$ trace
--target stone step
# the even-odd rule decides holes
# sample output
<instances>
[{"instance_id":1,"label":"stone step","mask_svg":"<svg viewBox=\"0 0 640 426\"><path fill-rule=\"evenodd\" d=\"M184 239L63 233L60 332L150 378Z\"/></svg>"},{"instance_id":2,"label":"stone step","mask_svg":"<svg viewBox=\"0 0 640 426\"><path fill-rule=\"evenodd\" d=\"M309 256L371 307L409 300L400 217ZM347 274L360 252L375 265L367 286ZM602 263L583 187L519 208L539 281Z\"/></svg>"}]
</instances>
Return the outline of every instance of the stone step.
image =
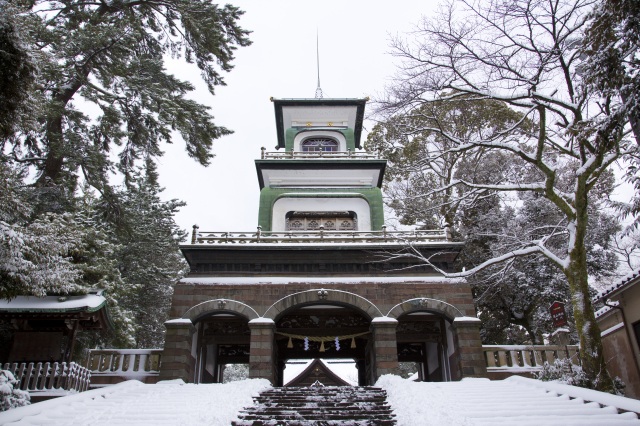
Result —
<instances>
[{"instance_id":1,"label":"stone step","mask_svg":"<svg viewBox=\"0 0 640 426\"><path fill-rule=\"evenodd\" d=\"M315 401L305 401L285 403L287 402L279 403L271 401L270 402L260 403L258 406L270 409L281 409L284 407L289 407L298 409L315 408L323 408L347 410L348 409L362 410L383 409L390 409L389 404L379 403L370 403L366 402L358 403L347 402L329 403L319 403Z\"/></svg>"},{"instance_id":2,"label":"stone step","mask_svg":"<svg viewBox=\"0 0 640 426\"><path fill-rule=\"evenodd\" d=\"M262 410L258 408L252 410L246 410L239 417L244 419L250 416L268 416L292 415L291 413L302 416L314 416L318 415L325 416L337 416L341 417L350 416L364 416L361 418L366 418L370 416L386 416L391 415L391 410L368 410L364 412L356 410L339 410L307 409L303 409L289 410L285 409L279 410Z\"/></svg>"},{"instance_id":3,"label":"stone step","mask_svg":"<svg viewBox=\"0 0 640 426\"><path fill-rule=\"evenodd\" d=\"M237 426L274 424L282 425L316 425L320 426L335 425L395 425L394 415L386 400L386 392L380 388L370 387L312 387L298 388L273 388L263 392L254 399L255 406L247 407L238 415L238 420L232 424Z\"/></svg>"},{"instance_id":4,"label":"stone step","mask_svg":"<svg viewBox=\"0 0 640 426\"><path fill-rule=\"evenodd\" d=\"M291 403L310 402L321 403L329 403L338 404L342 403L361 404L365 403L382 404L386 403L386 398L350 398L346 397L342 398L324 398L310 397L306 398L302 397L286 398L272 398L258 397L254 399L257 403L268 403L270 402L286 404Z\"/></svg>"},{"instance_id":5,"label":"stone step","mask_svg":"<svg viewBox=\"0 0 640 426\"><path fill-rule=\"evenodd\" d=\"M375 421L384 420L391 421L395 419L387 415L388 416L346 415L325 415L327 416L319 415L304 415L292 414L288 415L282 414L284 415L252 415L239 417L240 420L245 421L251 420L252 421L274 421L279 422L291 420L327 421L345 421L349 420L356 421Z\"/></svg>"},{"instance_id":6,"label":"stone step","mask_svg":"<svg viewBox=\"0 0 640 426\"><path fill-rule=\"evenodd\" d=\"M299 420L289 420L285 423L281 423L280 425L293 426L395 426L396 424L395 420L329 420L331 421L323 420L319 421ZM262 421L262 420L242 420L238 421L233 421L231 426L273 426L274 422L271 420Z\"/></svg>"}]
</instances>

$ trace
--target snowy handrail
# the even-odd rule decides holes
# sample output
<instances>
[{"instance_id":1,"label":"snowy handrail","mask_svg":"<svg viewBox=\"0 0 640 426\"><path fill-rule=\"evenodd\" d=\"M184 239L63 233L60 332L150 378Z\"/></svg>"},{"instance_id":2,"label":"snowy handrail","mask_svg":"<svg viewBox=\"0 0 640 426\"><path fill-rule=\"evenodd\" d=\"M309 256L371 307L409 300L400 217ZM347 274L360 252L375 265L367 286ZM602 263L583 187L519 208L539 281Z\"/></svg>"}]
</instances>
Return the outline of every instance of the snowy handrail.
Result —
<instances>
[{"instance_id":1,"label":"snowy handrail","mask_svg":"<svg viewBox=\"0 0 640 426\"><path fill-rule=\"evenodd\" d=\"M552 364L558 359L569 359L577 364L579 361L578 353L580 348L576 345L483 345L483 350L485 354L486 364L488 371L521 370L535 371L541 370L545 362Z\"/></svg>"},{"instance_id":2,"label":"snowy handrail","mask_svg":"<svg viewBox=\"0 0 640 426\"><path fill-rule=\"evenodd\" d=\"M95 349L90 351L87 366L93 376L120 376L129 377L154 376L159 374L162 349Z\"/></svg>"},{"instance_id":3,"label":"snowy handrail","mask_svg":"<svg viewBox=\"0 0 640 426\"><path fill-rule=\"evenodd\" d=\"M20 389L24 391L37 392L75 391L80 392L86 391L89 387L91 374L88 369L74 362L69 363L63 362L28 363L24 362L22 363L6 363L0 366L2 369L10 371L16 379L20 381Z\"/></svg>"},{"instance_id":4,"label":"snowy handrail","mask_svg":"<svg viewBox=\"0 0 640 426\"><path fill-rule=\"evenodd\" d=\"M315 231L301 231L263 232L259 226L256 232L199 232L197 225L194 225L192 235L191 244L258 243L338 243L342 244L357 243L401 243L447 241L447 235L441 230L393 231L387 231L383 227L383 231L326 231L322 229Z\"/></svg>"},{"instance_id":5,"label":"snowy handrail","mask_svg":"<svg viewBox=\"0 0 640 426\"><path fill-rule=\"evenodd\" d=\"M350 159L361 160L380 159L380 155L363 152L355 152L350 150L346 151L318 151L306 152L296 151L274 152L268 152L263 148L261 152L261 159Z\"/></svg>"}]
</instances>

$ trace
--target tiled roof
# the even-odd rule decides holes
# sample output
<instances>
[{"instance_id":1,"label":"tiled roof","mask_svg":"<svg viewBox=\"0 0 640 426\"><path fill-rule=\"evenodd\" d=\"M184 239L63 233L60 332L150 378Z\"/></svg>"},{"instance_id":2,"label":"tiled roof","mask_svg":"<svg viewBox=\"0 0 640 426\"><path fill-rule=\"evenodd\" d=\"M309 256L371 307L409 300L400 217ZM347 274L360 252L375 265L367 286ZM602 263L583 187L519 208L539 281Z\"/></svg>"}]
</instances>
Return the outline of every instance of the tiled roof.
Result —
<instances>
[{"instance_id":1,"label":"tiled roof","mask_svg":"<svg viewBox=\"0 0 640 426\"><path fill-rule=\"evenodd\" d=\"M640 282L640 270L631 273L626 276L617 282L598 293L594 299L597 301L603 300L610 297L615 294L635 284Z\"/></svg>"}]
</instances>

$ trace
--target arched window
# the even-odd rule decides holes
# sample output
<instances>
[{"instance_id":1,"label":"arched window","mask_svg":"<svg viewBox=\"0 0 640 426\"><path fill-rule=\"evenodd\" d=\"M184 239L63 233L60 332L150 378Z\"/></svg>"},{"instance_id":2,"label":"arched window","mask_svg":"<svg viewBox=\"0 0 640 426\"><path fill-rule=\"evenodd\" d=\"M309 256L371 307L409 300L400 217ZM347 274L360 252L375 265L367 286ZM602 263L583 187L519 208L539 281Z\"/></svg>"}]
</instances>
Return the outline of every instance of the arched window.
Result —
<instances>
[{"instance_id":1,"label":"arched window","mask_svg":"<svg viewBox=\"0 0 640 426\"><path fill-rule=\"evenodd\" d=\"M335 139L324 137L312 137L304 140L301 144L302 152L333 152L338 151L339 144Z\"/></svg>"}]
</instances>

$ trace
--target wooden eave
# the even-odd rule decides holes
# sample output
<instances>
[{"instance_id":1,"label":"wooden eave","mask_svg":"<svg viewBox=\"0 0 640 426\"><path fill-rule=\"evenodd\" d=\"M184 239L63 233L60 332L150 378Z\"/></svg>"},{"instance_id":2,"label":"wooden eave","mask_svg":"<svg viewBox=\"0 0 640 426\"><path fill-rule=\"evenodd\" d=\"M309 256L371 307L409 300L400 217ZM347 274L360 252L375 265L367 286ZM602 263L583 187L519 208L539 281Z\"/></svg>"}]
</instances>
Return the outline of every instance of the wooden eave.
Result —
<instances>
[{"instance_id":1,"label":"wooden eave","mask_svg":"<svg viewBox=\"0 0 640 426\"><path fill-rule=\"evenodd\" d=\"M357 106L356 117L354 128L354 140L356 148L361 149L361 135L364 116L364 111L367 99L313 99L271 99L274 104L276 123L278 142L277 149L285 148L285 133L283 117L283 107L292 106Z\"/></svg>"},{"instance_id":2,"label":"wooden eave","mask_svg":"<svg viewBox=\"0 0 640 426\"><path fill-rule=\"evenodd\" d=\"M262 172L264 170L376 170L379 174L376 186L381 189L386 166L387 160L381 159L374 159L366 160L360 159L356 160L348 159L302 159L298 160L286 159L276 159L274 160L255 160L256 168L260 189L264 189L264 178Z\"/></svg>"},{"instance_id":3,"label":"wooden eave","mask_svg":"<svg viewBox=\"0 0 640 426\"><path fill-rule=\"evenodd\" d=\"M339 384L339 386L353 386L337 375L332 371L319 359L314 359L303 371L294 378L284 385L288 387L298 386L309 375L318 367L327 377Z\"/></svg>"}]
</instances>

